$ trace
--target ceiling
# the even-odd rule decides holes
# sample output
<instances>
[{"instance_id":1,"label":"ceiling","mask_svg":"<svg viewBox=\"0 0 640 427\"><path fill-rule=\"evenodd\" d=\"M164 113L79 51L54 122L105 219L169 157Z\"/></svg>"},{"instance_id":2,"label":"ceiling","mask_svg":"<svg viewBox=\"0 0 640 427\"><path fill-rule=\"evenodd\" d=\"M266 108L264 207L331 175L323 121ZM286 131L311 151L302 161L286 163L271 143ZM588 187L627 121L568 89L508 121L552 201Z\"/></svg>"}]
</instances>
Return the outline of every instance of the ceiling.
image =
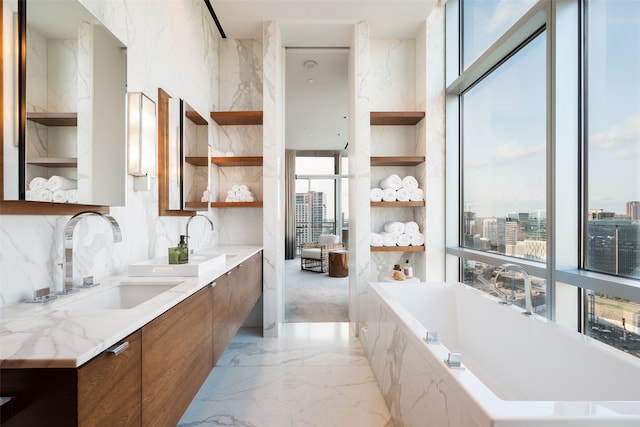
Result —
<instances>
[{"instance_id":1,"label":"ceiling","mask_svg":"<svg viewBox=\"0 0 640 427\"><path fill-rule=\"evenodd\" d=\"M393 39L414 39L437 0L391 0L385 1L351 0L211 0L212 7L227 38L236 39L262 39L262 21L278 21L283 42L286 49L285 90L285 144L287 148L302 150L343 150L348 142L348 48L352 42L354 24L360 21L368 21L370 38Z\"/></svg>"}]
</instances>

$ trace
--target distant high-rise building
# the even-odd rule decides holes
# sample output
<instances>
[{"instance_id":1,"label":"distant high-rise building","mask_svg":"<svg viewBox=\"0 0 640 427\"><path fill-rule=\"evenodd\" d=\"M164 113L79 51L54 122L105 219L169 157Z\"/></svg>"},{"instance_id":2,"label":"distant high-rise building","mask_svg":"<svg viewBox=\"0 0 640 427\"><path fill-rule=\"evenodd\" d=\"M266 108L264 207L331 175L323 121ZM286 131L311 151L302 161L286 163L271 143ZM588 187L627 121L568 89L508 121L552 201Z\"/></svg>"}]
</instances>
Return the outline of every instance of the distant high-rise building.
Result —
<instances>
[{"instance_id":1,"label":"distant high-rise building","mask_svg":"<svg viewBox=\"0 0 640 427\"><path fill-rule=\"evenodd\" d=\"M627 217L631 220L640 220L640 201L628 201L626 204L626 211Z\"/></svg>"},{"instance_id":2,"label":"distant high-rise building","mask_svg":"<svg viewBox=\"0 0 640 427\"><path fill-rule=\"evenodd\" d=\"M612 274L633 277L640 277L640 226L636 221L626 220L606 219L608 220L592 220L588 222L587 253L585 261L587 269Z\"/></svg>"},{"instance_id":3,"label":"distant high-rise building","mask_svg":"<svg viewBox=\"0 0 640 427\"><path fill-rule=\"evenodd\" d=\"M326 215L325 192L320 192L310 191L306 193L296 193L296 216L297 230L296 243L299 247L303 242L317 241L319 235L323 233L322 223L326 220Z\"/></svg>"},{"instance_id":4,"label":"distant high-rise building","mask_svg":"<svg viewBox=\"0 0 640 427\"><path fill-rule=\"evenodd\" d=\"M612 220L616 218L616 216L615 212L606 212L602 209L589 209L589 220Z\"/></svg>"}]
</instances>

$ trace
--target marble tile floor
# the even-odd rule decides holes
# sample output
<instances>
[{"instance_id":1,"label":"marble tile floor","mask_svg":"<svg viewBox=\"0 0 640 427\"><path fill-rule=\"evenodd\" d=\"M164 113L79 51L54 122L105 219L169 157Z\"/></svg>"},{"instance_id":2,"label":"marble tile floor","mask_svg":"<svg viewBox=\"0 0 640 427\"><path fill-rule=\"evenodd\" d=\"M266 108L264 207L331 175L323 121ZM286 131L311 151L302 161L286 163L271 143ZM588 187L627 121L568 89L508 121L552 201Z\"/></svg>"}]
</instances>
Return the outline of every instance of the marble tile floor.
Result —
<instances>
[{"instance_id":1,"label":"marble tile floor","mask_svg":"<svg viewBox=\"0 0 640 427\"><path fill-rule=\"evenodd\" d=\"M260 329L244 328L240 330L216 366L179 422L178 426L289 427L393 427L390 415L361 345L347 322L284 323L280 338L262 338Z\"/></svg>"}]
</instances>

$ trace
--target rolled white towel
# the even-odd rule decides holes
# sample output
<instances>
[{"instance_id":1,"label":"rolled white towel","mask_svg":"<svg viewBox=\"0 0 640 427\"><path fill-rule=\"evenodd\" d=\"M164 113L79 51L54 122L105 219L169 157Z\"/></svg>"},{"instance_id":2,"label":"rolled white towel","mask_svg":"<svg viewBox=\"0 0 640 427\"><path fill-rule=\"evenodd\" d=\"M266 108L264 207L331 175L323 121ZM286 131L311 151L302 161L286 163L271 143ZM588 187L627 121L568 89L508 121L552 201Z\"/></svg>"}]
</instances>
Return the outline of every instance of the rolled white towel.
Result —
<instances>
[{"instance_id":1,"label":"rolled white towel","mask_svg":"<svg viewBox=\"0 0 640 427\"><path fill-rule=\"evenodd\" d=\"M77 188L77 181L75 180L60 176L55 175L48 179L47 189L53 192L57 190L67 190Z\"/></svg>"},{"instance_id":2,"label":"rolled white towel","mask_svg":"<svg viewBox=\"0 0 640 427\"><path fill-rule=\"evenodd\" d=\"M35 177L30 181L29 186L29 190L31 190L37 192L46 188L47 187L48 179L41 177Z\"/></svg>"},{"instance_id":3,"label":"rolled white towel","mask_svg":"<svg viewBox=\"0 0 640 427\"><path fill-rule=\"evenodd\" d=\"M385 232L387 232L395 234L399 236L400 235L405 233L405 224L401 222L397 221L388 221L384 224L384 228Z\"/></svg>"},{"instance_id":4,"label":"rolled white towel","mask_svg":"<svg viewBox=\"0 0 640 427\"><path fill-rule=\"evenodd\" d=\"M406 188L410 190L413 189L418 188L419 185L418 182L414 176L407 176L402 179L402 187Z\"/></svg>"},{"instance_id":5,"label":"rolled white towel","mask_svg":"<svg viewBox=\"0 0 640 427\"><path fill-rule=\"evenodd\" d=\"M387 232L384 232L380 233L383 239L383 246L396 246L398 237L396 234Z\"/></svg>"},{"instance_id":6,"label":"rolled white towel","mask_svg":"<svg viewBox=\"0 0 640 427\"><path fill-rule=\"evenodd\" d=\"M229 196L229 195L225 198L225 202L239 202L240 200L238 196Z\"/></svg>"},{"instance_id":7,"label":"rolled white towel","mask_svg":"<svg viewBox=\"0 0 640 427\"><path fill-rule=\"evenodd\" d=\"M392 202L396 201L397 197L397 191L391 188L388 188L383 190L383 195L382 200L386 202Z\"/></svg>"},{"instance_id":8,"label":"rolled white towel","mask_svg":"<svg viewBox=\"0 0 640 427\"><path fill-rule=\"evenodd\" d=\"M30 201L34 201L38 199L36 197L37 193L37 192L33 190L26 190L25 193L25 200Z\"/></svg>"},{"instance_id":9,"label":"rolled white towel","mask_svg":"<svg viewBox=\"0 0 640 427\"><path fill-rule=\"evenodd\" d=\"M255 200L254 196L251 194L246 194L248 195L243 195L239 197L239 201L242 202L254 202Z\"/></svg>"},{"instance_id":10,"label":"rolled white towel","mask_svg":"<svg viewBox=\"0 0 640 427\"><path fill-rule=\"evenodd\" d=\"M382 201L383 195L383 190L380 188L372 188L370 191L370 201L374 202L378 202Z\"/></svg>"},{"instance_id":11,"label":"rolled white towel","mask_svg":"<svg viewBox=\"0 0 640 427\"><path fill-rule=\"evenodd\" d=\"M410 190L407 190L409 189L403 187L403 188L398 189L396 192L396 197L397 201L401 201L405 202L410 200Z\"/></svg>"},{"instance_id":12,"label":"rolled white towel","mask_svg":"<svg viewBox=\"0 0 640 427\"><path fill-rule=\"evenodd\" d=\"M77 189L71 189L66 191L66 195L68 203L78 203L78 198Z\"/></svg>"},{"instance_id":13,"label":"rolled white towel","mask_svg":"<svg viewBox=\"0 0 640 427\"><path fill-rule=\"evenodd\" d=\"M372 232L371 234L370 232L370 245L373 246L383 246L383 241L384 243L383 237L381 234Z\"/></svg>"},{"instance_id":14,"label":"rolled white towel","mask_svg":"<svg viewBox=\"0 0 640 427\"><path fill-rule=\"evenodd\" d=\"M412 221L408 221L410 222L405 222L405 234L409 235L410 236L417 234L419 234L419 226L416 222Z\"/></svg>"},{"instance_id":15,"label":"rolled white towel","mask_svg":"<svg viewBox=\"0 0 640 427\"><path fill-rule=\"evenodd\" d=\"M239 191L244 192L246 192L251 191L248 186L244 184L241 184L237 187L239 187Z\"/></svg>"},{"instance_id":16,"label":"rolled white towel","mask_svg":"<svg viewBox=\"0 0 640 427\"><path fill-rule=\"evenodd\" d=\"M410 200L413 201L420 201L424 200L424 192L421 188L410 189Z\"/></svg>"},{"instance_id":17,"label":"rolled white towel","mask_svg":"<svg viewBox=\"0 0 640 427\"><path fill-rule=\"evenodd\" d=\"M36 200L38 201L45 202L49 202L53 201L53 192L47 189L44 189L39 191L36 194Z\"/></svg>"},{"instance_id":18,"label":"rolled white towel","mask_svg":"<svg viewBox=\"0 0 640 427\"><path fill-rule=\"evenodd\" d=\"M231 190L234 192L239 192L241 189L239 184L234 184L231 186Z\"/></svg>"},{"instance_id":19,"label":"rolled white towel","mask_svg":"<svg viewBox=\"0 0 640 427\"><path fill-rule=\"evenodd\" d=\"M425 242L425 239L423 234L419 233L410 236L410 246L423 246Z\"/></svg>"},{"instance_id":20,"label":"rolled white towel","mask_svg":"<svg viewBox=\"0 0 640 427\"><path fill-rule=\"evenodd\" d=\"M52 201L58 203L66 203L68 200L67 195L67 191L69 190L56 190L55 192L54 190L52 197Z\"/></svg>"},{"instance_id":21,"label":"rolled white towel","mask_svg":"<svg viewBox=\"0 0 640 427\"><path fill-rule=\"evenodd\" d=\"M394 190L396 190L402 187L402 179L396 174L392 174L387 177L381 181L380 182L380 187L384 190L390 188Z\"/></svg>"},{"instance_id":22,"label":"rolled white towel","mask_svg":"<svg viewBox=\"0 0 640 427\"><path fill-rule=\"evenodd\" d=\"M400 246L408 246L410 245L411 237L406 234L401 234L403 235L399 235L397 239L397 245Z\"/></svg>"}]
</instances>

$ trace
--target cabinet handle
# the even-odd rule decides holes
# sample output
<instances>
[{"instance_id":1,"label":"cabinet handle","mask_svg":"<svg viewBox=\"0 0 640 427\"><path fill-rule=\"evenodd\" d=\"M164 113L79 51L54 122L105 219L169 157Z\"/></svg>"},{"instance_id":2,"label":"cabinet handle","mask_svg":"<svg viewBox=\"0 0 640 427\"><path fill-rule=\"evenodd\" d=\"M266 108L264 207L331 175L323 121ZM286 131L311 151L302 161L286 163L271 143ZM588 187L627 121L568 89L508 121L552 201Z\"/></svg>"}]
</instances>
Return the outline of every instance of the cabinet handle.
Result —
<instances>
[{"instance_id":1,"label":"cabinet handle","mask_svg":"<svg viewBox=\"0 0 640 427\"><path fill-rule=\"evenodd\" d=\"M224 274L227 276L230 276L232 273L232 271L228 271Z\"/></svg>"},{"instance_id":2,"label":"cabinet handle","mask_svg":"<svg viewBox=\"0 0 640 427\"><path fill-rule=\"evenodd\" d=\"M126 342L116 344L107 349L106 352L115 355L113 356L117 356L119 355L126 350L129 346L129 345L128 341L124 341Z\"/></svg>"},{"instance_id":3,"label":"cabinet handle","mask_svg":"<svg viewBox=\"0 0 640 427\"><path fill-rule=\"evenodd\" d=\"M239 264L238 264L237 268L240 269L241 268L243 264L241 263Z\"/></svg>"},{"instance_id":4,"label":"cabinet handle","mask_svg":"<svg viewBox=\"0 0 640 427\"><path fill-rule=\"evenodd\" d=\"M209 286L214 287L215 287L217 283L214 281L215 282L211 282Z\"/></svg>"}]
</instances>

